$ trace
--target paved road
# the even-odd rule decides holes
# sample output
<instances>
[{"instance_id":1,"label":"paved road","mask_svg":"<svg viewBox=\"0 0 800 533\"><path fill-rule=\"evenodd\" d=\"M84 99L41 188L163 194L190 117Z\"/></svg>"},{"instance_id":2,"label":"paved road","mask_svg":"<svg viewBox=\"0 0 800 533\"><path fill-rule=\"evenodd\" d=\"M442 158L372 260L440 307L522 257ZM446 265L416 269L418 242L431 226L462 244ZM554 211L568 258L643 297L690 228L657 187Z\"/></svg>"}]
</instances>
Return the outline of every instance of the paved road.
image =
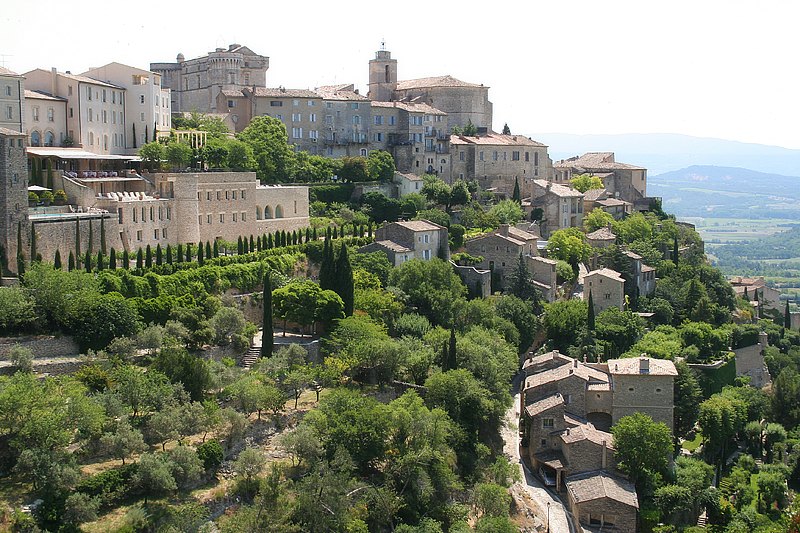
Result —
<instances>
[{"instance_id":1,"label":"paved road","mask_svg":"<svg viewBox=\"0 0 800 533\"><path fill-rule=\"evenodd\" d=\"M549 506L550 533L577 533L562 502L536 478L532 474L521 460L517 425L520 396L518 384L521 376L517 376L513 406L507 411L505 419L505 426L503 430L504 451L513 465L518 463L523 480L521 484L537 505L544 515L539 517L541 523L547 525L547 510Z\"/></svg>"}]
</instances>

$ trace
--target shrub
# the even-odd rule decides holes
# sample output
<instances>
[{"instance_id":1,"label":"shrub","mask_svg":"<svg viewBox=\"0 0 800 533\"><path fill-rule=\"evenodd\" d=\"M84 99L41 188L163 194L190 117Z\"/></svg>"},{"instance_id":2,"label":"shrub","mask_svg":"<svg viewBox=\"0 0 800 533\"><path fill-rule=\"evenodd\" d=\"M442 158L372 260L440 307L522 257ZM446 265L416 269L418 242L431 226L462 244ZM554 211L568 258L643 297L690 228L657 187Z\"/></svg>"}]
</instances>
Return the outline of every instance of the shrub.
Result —
<instances>
[{"instance_id":1,"label":"shrub","mask_svg":"<svg viewBox=\"0 0 800 533\"><path fill-rule=\"evenodd\" d=\"M109 469L89 477L81 481L76 487L76 491L92 497L99 497L102 507L111 507L117 502L127 497L131 489L131 480L138 467L135 463L116 468Z\"/></svg>"},{"instance_id":2,"label":"shrub","mask_svg":"<svg viewBox=\"0 0 800 533\"><path fill-rule=\"evenodd\" d=\"M222 462L224 458L223 449L219 441L212 439L202 444L197 448L196 452L199 458L203 463L205 470L211 470L216 469Z\"/></svg>"}]
</instances>

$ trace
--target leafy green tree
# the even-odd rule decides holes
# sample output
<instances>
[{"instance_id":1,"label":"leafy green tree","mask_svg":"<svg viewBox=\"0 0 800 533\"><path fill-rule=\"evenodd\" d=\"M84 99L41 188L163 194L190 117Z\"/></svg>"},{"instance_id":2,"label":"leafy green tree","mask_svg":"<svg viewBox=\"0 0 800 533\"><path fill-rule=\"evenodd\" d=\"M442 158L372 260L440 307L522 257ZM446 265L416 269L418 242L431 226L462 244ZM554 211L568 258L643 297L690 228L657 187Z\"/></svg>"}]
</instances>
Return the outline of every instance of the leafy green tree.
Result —
<instances>
[{"instance_id":1,"label":"leafy green tree","mask_svg":"<svg viewBox=\"0 0 800 533\"><path fill-rule=\"evenodd\" d=\"M586 241L585 235L578 228L569 228L554 231L548 241L547 247L548 257L555 259L566 261L575 269L579 263L587 261L592 252L591 246Z\"/></svg>"},{"instance_id":2,"label":"leafy green tree","mask_svg":"<svg viewBox=\"0 0 800 533\"><path fill-rule=\"evenodd\" d=\"M651 417L643 413L636 413L622 418L611 428L614 439L615 455L620 470L630 476L640 494L647 494L650 490L645 490L653 476L666 475L672 450L672 435L666 424L654 422Z\"/></svg>"},{"instance_id":3,"label":"leafy green tree","mask_svg":"<svg viewBox=\"0 0 800 533\"><path fill-rule=\"evenodd\" d=\"M144 496L145 504L151 496L155 496L176 490L177 486L176 482L172 475L169 462L163 455L159 455L146 453L139 457L138 467L132 479L132 485L140 491Z\"/></svg>"},{"instance_id":4,"label":"leafy green tree","mask_svg":"<svg viewBox=\"0 0 800 533\"><path fill-rule=\"evenodd\" d=\"M226 143L227 153L226 161L228 167L232 170L237 172L248 171L256 168L256 162L253 148L247 143L237 140L230 140Z\"/></svg>"},{"instance_id":5,"label":"leafy green tree","mask_svg":"<svg viewBox=\"0 0 800 533\"><path fill-rule=\"evenodd\" d=\"M457 369L431 375L424 384L428 391L425 400L426 404L431 408L440 408L448 414L450 418L462 427L468 435L473 437L477 435L479 431L493 420L498 421L504 406L492 401L490 392L466 369Z\"/></svg>"},{"instance_id":6,"label":"leafy green tree","mask_svg":"<svg viewBox=\"0 0 800 533\"><path fill-rule=\"evenodd\" d=\"M69 524L75 525L96 520L100 509L101 501L99 497L92 497L79 491L71 494L66 498L64 506L63 520Z\"/></svg>"},{"instance_id":7,"label":"leafy green tree","mask_svg":"<svg viewBox=\"0 0 800 533\"><path fill-rule=\"evenodd\" d=\"M552 348L567 353L570 345L582 338L584 334L578 334L586 329L587 325L588 306L585 302L573 299L561 302L555 302L545 306L545 311L543 319L543 325Z\"/></svg>"},{"instance_id":8,"label":"leafy green tree","mask_svg":"<svg viewBox=\"0 0 800 533\"><path fill-rule=\"evenodd\" d=\"M104 294L80 293L74 295L73 299L69 302L64 319L67 327L82 350L105 348L115 338L133 334L138 330L137 314L133 304L118 294Z\"/></svg>"},{"instance_id":9,"label":"leafy green tree","mask_svg":"<svg viewBox=\"0 0 800 533\"><path fill-rule=\"evenodd\" d=\"M614 357L618 357L629 349L644 333L644 320L631 311L620 311L617 307L612 307L599 314L596 319L595 332L598 339L607 346L607 354Z\"/></svg>"},{"instance_id":10,"label":"leafy green tree","mask_svg":"<svg viewBox=\"0 0 800 533\"><path fill-rule=\"evenodd\" d=\"M305 281L294 281L273 291L273 301L276 314L285 321L291 321L306 327L319 322L329 322L343 316L344 302L334 291L324 290L318 285L310 280Z\"/></svg>"},{"instance_id":11,"label":"leafy green tree","mask_svg":"<svg viewBox=\"0 0 800 533\"><path fill-rule=\"evenodd\" d=\"M224 452L218 440L210 440L203 443L198 447L196 452L198 457L206 470L210 470L214 469L220 465L224 459Z\"/></svg>"},{"instance_id":12,"label":"leafy green tree","mask_svg":"<svg viewBox=\"0 0 800 533\"><path fill-rule=\"evenodd\" d=\"M699 407L702 400L702 393L697 378L694 373L685 361L679 361L675 363L678 374L674 381L674 429L676 437L681 437L687 435L693 428L698 419L699 413Z\"/></svg>"},{"instance_id":13,"label":"leafy green tree","mask_svg":"<svg viewBox=\"0 0 800 533\"><path fill-rule=\"evenodd\" d=\"M490 208L488 214L493 217L501 224L508 224L513 225L524 219L524 213L519 203L514 200L502 200Z\"/></svg>"},{"instance_id":14,"label":"leafy green tree","mask_svg":"<svg viewBox=\"0 0 800 533\"><path fill-rule=\"evenodd\" d=\"M168 162L174 170L186 168L191 163L192 157L192 148L187 143L181 142L169 142L165 148L165 155Z\"/></svg>"},{"instance_id":15,"label":"leafy green tree","mask_svg":"<svg viewBox=\"0 0 800 533\"><path fill-rule=\"evenodd\" d=\"M595 208L584 216L583 221L583 225L586 232L590 233L602 228L606 227L614 222L614 219L612 215L601 208Z\"/></svg>"},{"instance_id":16,"label":"leafy green tree","mask_svg":"<svg viewBox=\"0 0 800 533\"><path fill-rule=\"evenodd\" d=\"M417 312L425 316L434 324L450 325L454 318L454 303L466 296L467 290L461 280L448 263L439 259L425 261L414 259L404 263L390 273L389 281L390 285L398 287L408 296L408 304L416 308Z\"/></svg>"},{"instance_id":17,"label":"leafy green tree","mask_svg":"<svg viewBox=\"0 0 800 533\"><path fill-rule=\"evenodd\" d=\"M581 174L573 177L570 181L570 185L575 189L582 193L586 192L593 189L601 189L605 187L601 179L597 176L589 174Z\"/></svg>"},{"instance_id":18,"label":"leafy green tree","mask_svg":"<svg viewBox=\"0 0 800 533\"><path fill-rule=\"evenodd\" d=\"M194 483L199 480L204 469L203 462L195 451L186 446L177 446L166 453L172 475L178 487L183 488L189 487Z\"/></svg>"},{"instance_id":19,"label":"leafy green tree","mask_svg":"<svg viewBox=\"0 0 800 533\"><path fill-rule=\"evenodd\" d=\"M126 419L121 419L116 425L114 431L106 433L100 438L100 447L110 456L121 460L124 466L126 458L138 453L145 451L147 448L141 431L132 427Z\"/></svg>"},{"instance_id":20,"label":"leafy green tree","mask_svg":"<svg viewBox=\"0 0 800 533\"><path fill-rule=\"evenodd\" d=\"M367 159L367 167L368 175L372 180L389 181L393 178L396 169L394 159L390 153L382 150L371 151Z\"/></svg>"},{"instance_id":21,"label":"leafy green tree","mask_svg":"<svg viewBox=\"0 0 800 533\"><path fill-rule=\"evenodd\" d=\"M179 421L176 416L177 414L177 409L172 407L155 412L147 420L144 433L147 442L152 445L159 444L162 446L162 451L165 451L166 443L178 439L179 435L178 430Z\"/></svg>"},{"instance_id":22,"label":"leafy green tree","mask_svg":"<svg viewBox=\"0 0 800 533\"><path fill-rule=\"evenodd\" d=\"M267 116L260 116L254 118L244 130L237 135L237 139L246 143L251 147L256 161L258 178L263 181L274 183L288 180L293 174L295 159L294 153L288 143L288 138L285 125L278 119Z\"/></svg>"},{"instance_id":23,"label":"leafy green tree","mask_svg":"<svg viewBox=\"0 0 800 533\"><path fill-rule=\"evenodd\" d=\"M509 277L508 293L515 296L520 299L529 303L534 311L541 311L541 293L536 287L532 276L521 252L517 260L515 268Z\"/></svg>"},{"instance_id":24,"label":"leafy green tree","mask_svg":"<svg viewBox=\"0 0 800 533\"><path fill-rule=\"evenodd\" d=\"M190 354L184 347L170 346L162 349L153 363L152 368L166 375L172 383L180 383L193 401L201 401L205 396L206 391L212 387L212 377L206 361L200 357Z\"/></svg>"},{"instance_id":25,"label":"leafy green tree","mask_svg":"<svg viewBox=\"0 0 800 533\"><path fill-rule=\"evenodd\" d=\"M151 170L159 170L164 160L166 159L166 151L164 145L158 142L151 142L142 146L139 150L139 154L145 167Z\"/></svg>"},{"instance_id":26,"label":"leafy green tree","mask_svg":"<svg viewBox=\"0 0 800 533\"><path fill-rule=\"evenodd\" d=\"M698 420L705 442L705 449L706 455L721 467L725 457L727 457L726 452L735 434L744 428L746 420L746 405L740 400L721 394L715 394L700 404Z\"/></svg>"},{"instance_id":27,"label":"leafy green tree","mask_svg":"<svg viewBox=\"0 0 800 533\"><path fill-rule=\"evenodd\" d=\"M500 485L493 483L479 483L475 485L473 499L474 503L479 515L497 517L508 516L510 511L512 498L506 488Z\"/></svg>"},{"instance_id":28,"label":"leafy green tree","mask_svg":"<svg viewBox=\"0 0 800 533\"><path fill-rule=\"evenodd\" d=\"M315 463L322 455L323 449L320 441L311 426L307 424L301 424L293 430L283 433L278 439L279 445L290 455L293 466L301 464L304 462L309 465Z\"/></svg>"}]
</instances>

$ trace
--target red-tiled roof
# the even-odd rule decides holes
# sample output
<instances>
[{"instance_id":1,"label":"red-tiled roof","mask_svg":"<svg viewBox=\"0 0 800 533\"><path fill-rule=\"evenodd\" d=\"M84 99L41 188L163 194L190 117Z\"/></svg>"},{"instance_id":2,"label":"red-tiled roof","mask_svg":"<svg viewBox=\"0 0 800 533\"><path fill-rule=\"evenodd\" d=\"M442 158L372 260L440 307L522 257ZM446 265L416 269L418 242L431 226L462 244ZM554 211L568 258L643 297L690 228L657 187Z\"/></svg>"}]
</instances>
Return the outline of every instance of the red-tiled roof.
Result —
<instances>
[{"instance_id":1,"label":"red-tiled roof","mask_svg":"<svg viewBox=\"0 0 800 533\"><path fill-rule=\"evenodd\" d=\"M477 84L465 82L448 75L434 77L422 78L409 80L399 81L397 85L397 90L404 90L421 88L438 87L485 87L481 84Z\"/></svg>"}]
</instances>

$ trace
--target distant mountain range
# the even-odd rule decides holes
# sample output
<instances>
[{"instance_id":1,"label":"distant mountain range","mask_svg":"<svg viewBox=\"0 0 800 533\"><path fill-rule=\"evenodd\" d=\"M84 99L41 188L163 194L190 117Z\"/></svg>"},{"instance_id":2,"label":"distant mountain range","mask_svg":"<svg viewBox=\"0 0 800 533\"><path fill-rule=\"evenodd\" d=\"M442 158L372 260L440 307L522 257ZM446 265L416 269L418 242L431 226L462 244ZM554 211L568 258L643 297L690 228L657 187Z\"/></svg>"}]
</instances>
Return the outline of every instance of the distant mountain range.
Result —
<instances>
[{"instance_id":1,"label":"distant mountain range","mask_svg":"<svg viewBox=\"0 0 800 533\"><path fill-rule=\"evenodd\" d=\"M708 216L734 218L797 218L800 222L800 177L796 177L759 172L742 168L694 165L686 168L657 175L648 175L648 195L662 197L664 210L680 217Z\"/></svg>"},{"instance_id":2,"label":"distant mountain range","mask_svg":"<svg viewBox=\"0 0 800 533\"><path fill-rule=\"evenodd\" d=\"M762 172L778 174L787 176L800 175L800 150L718 139L695 137L677 134L630 134L608 135L582 135L554 133L531 134L535 140L548 144L550 157L555 161L588 152L615 151L617 161L634 164L647 168L649 177L695 165L707 165L756 169Z\"/></svg>"}]
</instances>

